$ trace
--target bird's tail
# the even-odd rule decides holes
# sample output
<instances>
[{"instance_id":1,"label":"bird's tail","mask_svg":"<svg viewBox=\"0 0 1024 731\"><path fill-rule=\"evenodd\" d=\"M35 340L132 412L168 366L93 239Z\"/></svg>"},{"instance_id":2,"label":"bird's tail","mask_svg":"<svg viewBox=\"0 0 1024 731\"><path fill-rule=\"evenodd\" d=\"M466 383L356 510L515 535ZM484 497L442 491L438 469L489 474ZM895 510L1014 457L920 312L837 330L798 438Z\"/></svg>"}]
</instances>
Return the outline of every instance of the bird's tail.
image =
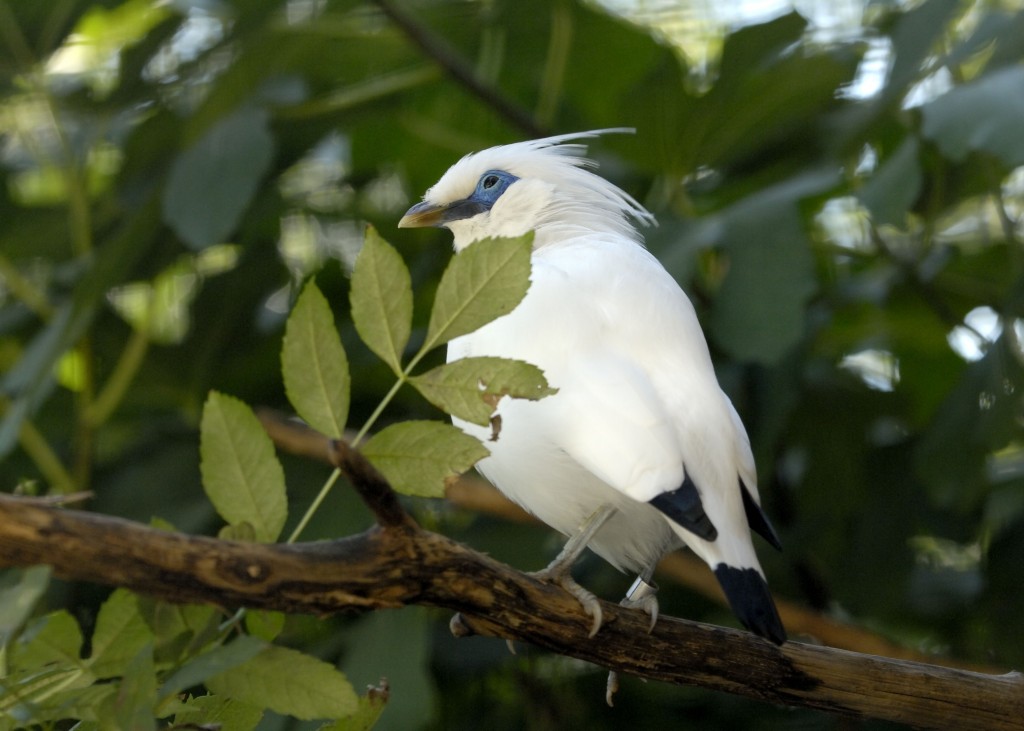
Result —
<instances>
[{"instance_id":1,"label":"bird's tail","mask_svg":"<svg viewBox=\"0 0 1024 731\"><path fill-rule=\"evenodd\" d=\"M745 627L756 634L780 645L786 641L787 636L765 579L756 568L736 568L720 562L713 569L733 612Z\"/></svg>"}]
</instances>

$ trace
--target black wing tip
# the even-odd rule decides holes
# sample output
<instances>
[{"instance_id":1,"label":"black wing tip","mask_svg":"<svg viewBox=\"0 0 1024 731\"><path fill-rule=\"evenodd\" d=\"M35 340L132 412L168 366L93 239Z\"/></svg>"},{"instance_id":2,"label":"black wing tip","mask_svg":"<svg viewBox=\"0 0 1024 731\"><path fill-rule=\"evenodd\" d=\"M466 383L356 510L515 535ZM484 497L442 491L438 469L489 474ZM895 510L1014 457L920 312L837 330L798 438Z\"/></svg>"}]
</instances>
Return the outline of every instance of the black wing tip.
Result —
<instances>
[{"instance_id":1,"label":"black wing tip","mask_svg":"<svg viewBox=\"0 0 1024 731\"><path fill-rule=\"evenodd\" d=\"M650 504L676 523L703 539L710 542L717 539L718 533L716 528L707 515L703 507L699 491L695 483L687 475L679 488L659 495L649 501Z\"/></svg>"},{"instance_id":2,"label":"black wing tip","mask_svg":"<svg viewBox=\"0 0 1024 731\"><path fill-rule=\"evenodd\" d=\"M749 527L760 535L778 551L782 551L782 545L778 535L765 513L755 500L741 478L739 484L742 496L743 505Z\"/></svg>"},{"instance_id":3,"label":"black wing tip","mask_svg":"<svg viewBox=\"0 0 1024 731\"><path fill-rule=\"evenodd\" d=\"M752 632L778 645L782 645L788 638L765 580L757 570L752 568L737 568L721 563L714 568L714 572L727 598L731 608L743 625Z\"/></svg>"}]
</instances>

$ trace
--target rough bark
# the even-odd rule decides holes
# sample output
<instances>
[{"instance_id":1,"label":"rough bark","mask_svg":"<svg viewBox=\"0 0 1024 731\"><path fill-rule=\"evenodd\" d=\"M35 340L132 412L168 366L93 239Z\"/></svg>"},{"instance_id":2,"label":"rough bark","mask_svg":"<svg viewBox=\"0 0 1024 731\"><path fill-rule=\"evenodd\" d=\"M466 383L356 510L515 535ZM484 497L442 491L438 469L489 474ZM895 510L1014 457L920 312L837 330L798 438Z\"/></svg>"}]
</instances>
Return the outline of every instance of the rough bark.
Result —
<instances>
[{"instance_id":1,"label":"rough bark","mask_svg":"<svg viewBox=\"0 0 1024 731\"><path fill-rule=\"evenodd\" d=\"M339 443L331 455L375 512L380 524L361 534L334 541L287 546L235 542L161 531L121 519L58 508L40 501L0 496L0 567L50 564L59 577L128 588L179 603L210 603L230 609L241 606L320 614L422 604L461 612L466 627L478 634L524 641L630 675L724 691L774 703L815 708L841 714L890 720L925 728L1024 729L1024 678L1018 673L990 675L791 642L779 648L748 633L666 617L647 635L647 615L604 602L605 625L594 639L587 638L590 622L575 599L558 587L538 581L436 533L423 530L405 514L382 478L354 451Z\"/></svg>"}]
</instances>

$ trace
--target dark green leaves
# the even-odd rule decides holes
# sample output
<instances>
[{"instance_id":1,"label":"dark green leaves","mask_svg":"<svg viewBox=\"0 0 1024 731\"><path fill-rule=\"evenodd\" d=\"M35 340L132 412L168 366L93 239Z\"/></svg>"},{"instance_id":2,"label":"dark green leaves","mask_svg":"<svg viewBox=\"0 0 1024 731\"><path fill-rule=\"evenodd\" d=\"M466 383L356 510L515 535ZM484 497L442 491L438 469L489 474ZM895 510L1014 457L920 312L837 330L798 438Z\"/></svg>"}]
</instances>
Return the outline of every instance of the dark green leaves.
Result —
<instances>
[{"instance_id":1,"label":"dark green leaves","mask_svg":"<svg viewBox=\"0 0 1024 731\"><path fill-rule=\"evenodd\" d=\"M264 109L252 106L242 106L238 110L215 123L191 146L178 155L173 164L163 197L163 219L192 249L200 249L224 241L236 228L270 165L274 150L274 142L268 127L268 113Z\"/></svg>"},{"instance_id":2,"label":"dark green leaves","mask_svg":"<svg viewBox=\"0 0 1024 731\"><path fill-rule=\"evenodd\" d=\"M922 134L935 142L946 156L955 161L962 161L971 152L984 152L994 156L1008 169L1024 164L1024 137L1021 133L1021 121L1024 117L1024 68L1018 65L997 71L971 83L952 90L922 107Z\"/></svg>"},{"instance_id":3,"label":"dark green leaves","mask_svg":"<svg viewBox=\"0 0 1024 731\"><path fill-rule=\"evenodd\" d=\"M807 174L749 197L719 214L723 247L729 256L729 268L715 302L710 324L716 340L736 358L763 363L777 363L804 334L806 302L815 289L814 262L799 214L799 203L802 198L826 189L836 182L832 171L813 171Z\"/></svg>"}]
</instances>

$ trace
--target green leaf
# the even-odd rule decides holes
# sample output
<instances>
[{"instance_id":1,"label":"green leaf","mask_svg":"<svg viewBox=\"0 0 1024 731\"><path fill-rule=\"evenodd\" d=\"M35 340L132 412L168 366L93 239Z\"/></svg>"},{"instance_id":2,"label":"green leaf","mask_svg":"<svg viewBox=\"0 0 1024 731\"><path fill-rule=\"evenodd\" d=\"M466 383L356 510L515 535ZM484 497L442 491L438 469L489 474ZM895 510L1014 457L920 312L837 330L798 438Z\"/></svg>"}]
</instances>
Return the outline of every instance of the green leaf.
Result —
<instances>
[{"instance_id":1,"label":"green leaf","mask_svg":"<svg viewBox=\"0 0 1024 731\"><path fill-rule=\"evenodd\" d=\"M988 153L996 157L1009 169L1024 164L1024 137L1021 133L1021 121L1024 117L1024 68L1018 65L997 71L982 77L976 81L954 89L922 107L922 134L935 141L942 153L954 161L963 161L971 151Z\"/></svg>"},{"instance_id":2,"label":"green leaf","mask_svg":"<svg viewBox=\"0 0 1024 731\"><path fill-rule=\"evenodd\" d=\"M917 198L922 186L922 174L918 160L919 146L916 136L908 136L892 155L884 162L865 184L858 196L863 204L871 213L876 225L888 224L903 225L906 214Z\"/></svg>"},{"instance_id":3,"label":"green leaf","mask_svg":"<svg viewBox=\"0 0 1024 731\"><path fill-rule=\"evenodd\" d=\"M260 707L215 695L206 695L189 699L185 704L185 709L175 715L174 726L185 728L217 728L221 731L250 731L256 727L262 719L263 713Z\"/></svg>"},{"instance_id":4,"label":"green leaf","mask_svg":"<svg viewBox=\"0 0 1024 731\"><path fill-rule=\"evenodd\" d=\"M510 312L521 302L529 287L530 264L533 236L532 232L519 238L487 239L473 243L451 259L440 281L431 313L423 352L433 348L459 336L472 332L495 319Z\"/></svg>"},{"instance_id":5,"label":"green leaf","mask_svg":"<svg viewBox=\"0 0 1024 731\"><path fill-rule=\"evenodd\" d=\"M154 713L156 701L156 671L154 662L152 645L147 645L136 653L125 668L114 703L114 718L117 722L116 727L120 729L131 729L135 731L151 731L156 728Z\"/></svg>"},{"instance_id":6,"label":"green leaf","mask_svg":"<svg viewBox=\"0 0 1024 731\"><path fill-rule=\"evenodd\" d=\"M200 445L201 467L204 489L219 514L230 524L248 522L255 528L258 541L273 542L280 533L287 516L287 507L283 469L275 456L272 442L249 407L239 400L214 391L210 395L203 409Z\"/></svg>"},{"instance_id":7,"label":"green leaf","mask_svg":"<svg viewBox=\"0 0 1024 731\"><path fill-rule=\"evenodd\" d=\"M902 98L907 88L921 77L925 61L948 31L948 26L956 14L962 11L962 5L956 0L927 0L907 12L900 14L891 33L893 49L892 67L882 96L887 99Z\"/></svg>"},{"instance_id":8,"label":"green leaf","mask_svg":"<svg viewBox=\"0 0 1024 731\"><path fill-rule=\"evenodd\" d=\"M90 668L97 678L105 678L123 675L129 662L145 647L154 643L154 635L140 613L137 596L124 589L116 589L100 608L92 641L92 651L89 661Z\"/></svg>"},{"instance_id":9,"label":"green leaf","mask_svg":"<svg viewBox=\"0 0 1024 731\"><path fill-rule=\"evenodd\" d=\"M65 691L76 697L81 692L90 690L95 678L80 666L64 666L56 665L44 669L23 671L5 676L0 684L0 719L10 715L25 720L29 719L40 720L40 707L51 703Z\"/></svg>"},{"instance_id":10,"label":"green leaf","mask_svg":"<svg viewBox=\"0 0 1024 731\"><path fill-rule=\"evenodd\" d=\"M288 648L270 646L248 661L208 680L205 684L212 692L241 702L305 720L342 717L354 713L358 707L358 700L355 692L343 674L333 666L321 660Z\"/></svg>"},{"instance_id":11,"label":"green leaf","mask_svg":"<svg viewBox=\"0 0 1024 731\"><path fill-rule=\"evenodd\" d=\"M11 664L14 669L41 668L50 664L75 667L81 665L81 651L83 639L78 622L64 609L47 615L32 622L19 637L12 653Z\"/></svg>"},{"instance_id":12,"label":"green leaf","mask_svg":"<svg viewBox=\"0 0 1024 731\"><path fill-rule=\"evenodd\" d=\"M388 480L395 490L404 494L425 497L443 497L446 479L463 473L489 454L488 449L475 438L450 425L433 421L408 421L390 426L375 435L361 447L361 451Z\"/></svg>"},{"instance_id":13,"label":"green leaf","mask_svg":"<svg viewBox=\"0 0 1024 731\"><path fill-rule=\"evenodd\" d=\"M286 615L280 611L257 610L250 609L246 612L244 620L247 632L268 642L272 641L284 630Z\"/></svg>"},{"instance_id":14,"label":"green leaf","mask_svg":"<svg viewBox=\"0 0 1024 731\"><path fill-rule=\"evenodd\" d=\"M728 272L716 297L710 323L715 340L737 359L767 364L777 363L804 334L805 304L817 287L814 260L799 209L799 201L829 188L838 181L833 170L810 170L744 199L722 212L715 221L706 224L729 255Z\"/></svg>"},{"instance_id":15,"label":"green leaf","mask_svg":"<svg viewBox=\"0 0 1024 731\"><path fill-rule=\"evenodd\" d=\"M368 731L376 725L387 705L389 697L389 690L386 686L382 688L372 687L368 689L367 693L358 699L358 708L354 714L331 723L320 726L317 731Z\"/></svg>"},{"instance_id":16,"label":"green leaf","mask_svg":"<svg viewBox=\"0 0 1024 731\"><path fill-rule=\"evenodd\" d=\"M500 399L505 396L535 400L554 394L558 390L549 387L542 370L536 366L520 360L492 357L469 357L439 366L423 374L409 379L412 384L426 399L447 413L470 422L487 427Z\"/></svg>"},{"instance_id":17,"label":"green leaf","mask_svg":"<svg viewBox=\"0 0 1024 731\"><path fill-rule=\"evenodd\" d=\"M222 242L234 232L271 163L274 152L274 142L269 129L269 116L266 110L250 106L244 106L217 122L193 145L179 154L172 164L162 199L162 218L186 244L197 250Z\"/></svg>"},{"instance_id":18,"label":"green leaf","mask_svg":"<svg viewBox=\"0 0 1024 731\"><path fill-rule=\"evenodd\" d=\"M355 262L350 289L351 312L355 327L362 341L396 373L401 373L401 357L410 336L413 311L413 298L410 274L399 253L370 226L366 232L364 244Z\"/></svg>"},{"instance_id":19,"label":"green leaf","mask_svg":"<svg viewBox=\"0 0 1024 731\"><path fill-rule=\"evenodd\" d=\"M9 570L4 573L3 582L0 586L0 646L6 645L14 633L18 631L27 619L49 584L51 569L46 566L36 566L23 570Z\"/></svg>"},{"instance_id":20,"label":"green leaf","mask_svg":"<svg viewBox=\"0 0 1024 731\"><path fill-rule=\"evenodd\" d=\"M990 345L984 357L967 365L959 382L946 396L915 448L915 464L918 473L926 482L933 503L943 506L955 505L962 509L975 509L989 489L990 474L985 468L992 455L1012 443L1020 434L1021 403L1019 395L1024 389L1024 371L1012 349L1016 346L1004 335Z\"/></svg>"},{"instance_id":21,"label":"green leaf","mask_svg":"<svg viewBox=\"0 0 1024 731\"><path fill-rule=\"evenodd\" d=\"M175 605L139 596L139 609L147 626L153 631L155 638L155 653L158 664L164 660L177 661L184 655L191 655L218 636L218 628L222 618L221 613L212 607L203 605Z\"/></svg>"},{"instance_id":22,"label":"green leaf","mask_svg":"<svg viewBox=\"0 0 1024 731\"><path fill-rule=\"evenodd\" d=\"M329 303L314 282L310 281L304 288L287 322L282 351L282 371L287 397L300 416L315 429L332 438L339 438L343 433L348 415L350 392L350 378L347 358L336 329Z\"/></svg>"},{"instance_id":23,"label":"green leaf","mask_svg":"<svg viewBox=\"0 0 1024 731\"><path fill-rule=\"evenodd\" d=\"M175 671L171 676L166 679L159 692L159 698L166 698L189 688L203 683L210 678L230 670L250 660L268 647L267 642L261 639L243 634L231 642L208 651L190 660Z\"/></svg>"}]
</instances>

